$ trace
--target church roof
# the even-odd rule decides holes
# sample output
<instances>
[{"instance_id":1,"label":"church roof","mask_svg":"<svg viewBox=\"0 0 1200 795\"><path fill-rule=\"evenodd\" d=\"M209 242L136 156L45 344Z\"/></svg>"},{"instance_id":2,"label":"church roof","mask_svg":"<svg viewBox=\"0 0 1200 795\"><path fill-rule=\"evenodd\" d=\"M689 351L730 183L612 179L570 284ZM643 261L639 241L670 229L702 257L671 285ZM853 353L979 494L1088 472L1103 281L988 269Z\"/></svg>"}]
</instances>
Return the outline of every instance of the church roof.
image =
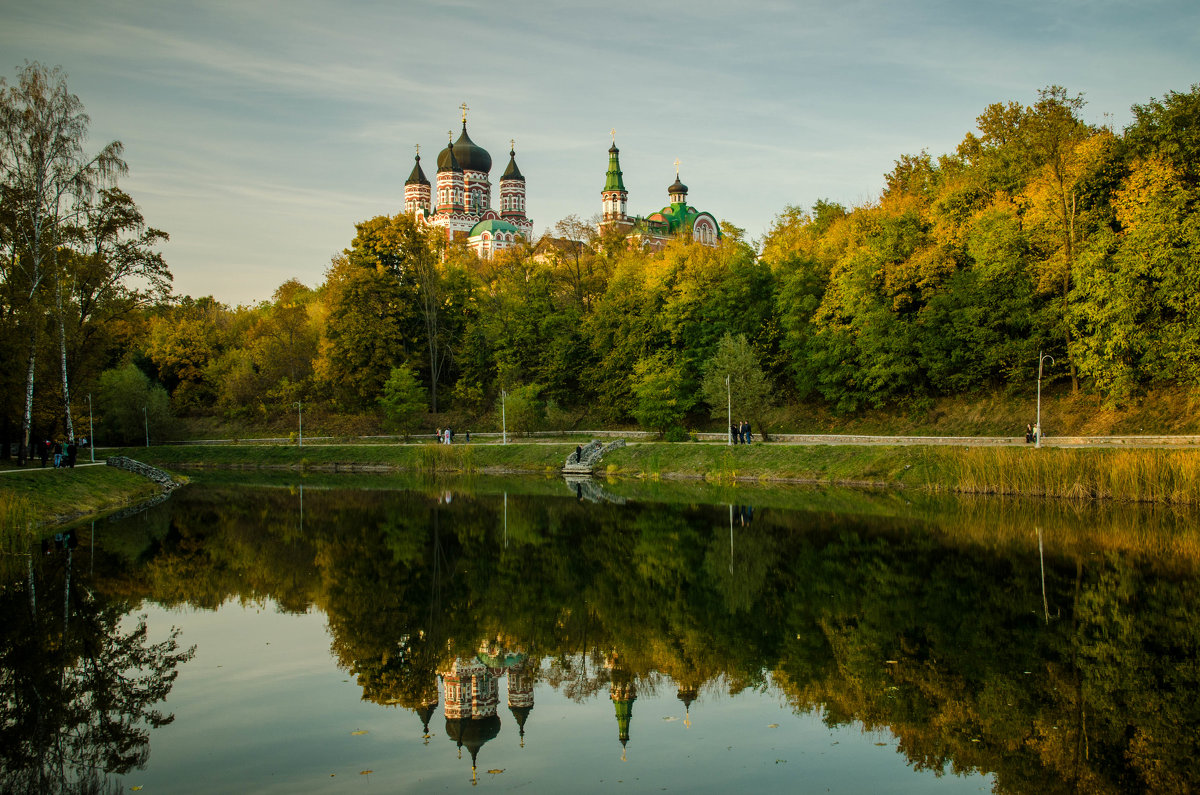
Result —
<instances>
[{"instance_id":1,"label":"church roof","mask_svg":"<svg viewBox=\"0 0 1200 795\"><path fill-rule=\"evenodd\" d=\"M423 171L420 164L420 157L416 154L414 167L409 177L406 181L405 185L414 184L419 184L428 185L430 184Z\"/></svg>"},{"instance_id":2,"label":"church roof","mask_svg":"<svg viewBox=\"0 0 1200 795\"><path fill-rule=\"evenodd\" d=\"M491 219L476 223L471 229L467 236L472 238L487 232L494 236L497 233L502 233L523 234L520 229L508 222L500 219Z\"/></svg>"},{"instance_id":3,"label":"church roof","mask_svg":"<svg viewBox=\"0 0 1200 795\"><path fill-rule=\"evenodd\" d=\"M453 149L453 145L448 143L448 146L442 150L437 159L438 168L438 172L460 172L464 171L457 159Z\"/></svg>"},{"instance_id":4,"label":"church roof","mask_svg":"<svg viewBox=\"0 0 1200 795\"><path fill-rule=\"evenodd\" d=\"M684 230L690 232L694 227L697 220L702 216L707 216L717 228L717 238L723 237L719 224L710 212L698 211L695 207L682 203L674 203L648 216L645 220L652 223L665 224L670 235Z\"/></svg>"},{"instance_id":5,"label":"church roof","mask_svg":"<svg viewBox=\"0 0 1200 795\"><path fill-rule=\"evenodd\" d=\"M686 196L688 189L681 181L678 174L673 184L668 187L668 194L671 195L681 194Z\"/></svg>"},{"instance_id":6,"label":"church roof","mask_svg":"<svg viewBox=\"0 0 1200 795\"><path fill-rule=\"evenodd\" d=\"M492 161L490 154L484 149L475 144L469 137L466 128L466 122L464 121L459 139L454 142L452 153L462 170L480 171L485 173L490 172ZM446 153L444 150L438 161L440 171L446 154Z\"/></svg>"},{"instance_id":7,"label":"church roof","mask_svg":"<svg viewBox=\"0 0 1200 795\"><path fill-rule=\"evenodd\" d=\"M606 181L602 192L613 191L626 191L625 187L623 183L623 176L619 162L619 149L615 146L615 140L609 151L609 165L606 174Z\"/></svg>"},{"instance_id":8,"label":"church roof","mask_svg":"<svg viewBox=\"0 0 1200 795\"><path fill-rule=\"evenodd\" d=\"M506 169L501 178L502 181L509 180L524 181L524 177L519 170L515 161L515 150L510 150L510 160Z\"/></svg>"}]
</instances>

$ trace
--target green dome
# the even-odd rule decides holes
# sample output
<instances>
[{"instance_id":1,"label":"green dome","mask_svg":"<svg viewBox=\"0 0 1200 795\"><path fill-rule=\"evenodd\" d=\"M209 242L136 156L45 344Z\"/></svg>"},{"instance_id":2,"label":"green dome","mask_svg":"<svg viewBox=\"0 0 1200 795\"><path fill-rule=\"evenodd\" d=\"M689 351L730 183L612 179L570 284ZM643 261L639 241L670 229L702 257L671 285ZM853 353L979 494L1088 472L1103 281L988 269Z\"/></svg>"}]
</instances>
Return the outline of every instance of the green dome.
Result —
<instances>
[{"instance_id":1,"label":"green dome","mask_svg":"<svg viewBox=\"0 0 1200 795\"><path fill-rule=\"evenodd\" d=\"M524 234L517 227L507 221L496 219L492 219L479 222L472 227L467 237L474 237L488 231L493 237L498 233Z\"/></svg>"}]
</instances>

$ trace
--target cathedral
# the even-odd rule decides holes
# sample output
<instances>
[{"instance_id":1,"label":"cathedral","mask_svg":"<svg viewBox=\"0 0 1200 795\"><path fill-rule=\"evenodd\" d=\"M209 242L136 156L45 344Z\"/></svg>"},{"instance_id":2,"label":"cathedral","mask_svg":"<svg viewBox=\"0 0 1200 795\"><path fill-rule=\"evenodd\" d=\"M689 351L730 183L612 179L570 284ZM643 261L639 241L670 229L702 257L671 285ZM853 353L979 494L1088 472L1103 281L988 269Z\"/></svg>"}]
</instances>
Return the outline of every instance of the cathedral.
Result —
<instances>
[{"instance_id":1,"label":"cathedral","mask_svg":"<svg viewBox=\"0 0 1200 795\"><path fill-rule=\"evenodd\" d=\"M526 183L515 161L515 142L510 142L510 160L499 182L499 211L492 204L492 186L489 180L492 163L490 154L471 140L467 132L465 102L462 107L462 131L457 141L450 142L437 157L436 195L421 166L418 148L413 169L404 187L404 211L417 217L419 221L443 229L448 241L465 240L469 248L478 256L487 257L516 245L519 238L532 239L533 222L526 215Z\"/></svg>"},{"instance_id":2,"label":"cathedral","mask_svg":"<svg viewBox=\"0 0 1200 795\"><path fill-rule=\"evenodd\" d=\"M448 241L465 241L472 252L484 259L517 245L520 240L532 241L533 221L526 216L526 184L515 160L515 142L510 141L510 159L499 181L499 209L493 207L490 174L493 162L489 153L470 139L466 124L467 105L462 104L462 129L457 141L450 141L437 157L436 192L422 170L419 146L411 173L404 186L404 211L425 224L443 229ZM602 212L599 228L600 233L622 232L632 243L659 250L673 239L684 237L708 246L716 246L723 234L715 217L688 204L688 188L680 180L677 161L675 182L667 188L669 205L644 217L627 215L627 193L625 189L614 132L602 195Z\"/></svg>"},{"instance_id":3,"label":"cathedral","mask_svg":"<svg viewBox=\"0 0 1200 795\"><path fill-rule=\"evenodd\" d=\"M687 202L688 187L681 182L678 171L679 161L675 160L676 176L674 183L667 188L669 205L645 217L627 215L627 194L619 161L619 150L615 143L615 131L612 131L613 143L609 150L609 162L604 186L602 190L602 213L599 229L600 233L623 232L633 243L639 243L653 249L661 249L672 239L682 236L708 246L716 246L722 235L718 222L711 213L698 210Z\"/></svg>"}]
</instances>

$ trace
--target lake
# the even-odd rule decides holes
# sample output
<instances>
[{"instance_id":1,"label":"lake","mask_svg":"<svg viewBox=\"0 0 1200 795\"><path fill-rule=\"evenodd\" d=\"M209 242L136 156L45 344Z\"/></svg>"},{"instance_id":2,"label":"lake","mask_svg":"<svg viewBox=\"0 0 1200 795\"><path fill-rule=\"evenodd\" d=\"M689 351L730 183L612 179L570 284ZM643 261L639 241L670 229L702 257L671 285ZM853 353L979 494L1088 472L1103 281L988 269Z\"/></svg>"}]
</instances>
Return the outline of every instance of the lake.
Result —
<instances>
[{"instance_id":1,"label":"lake","mask_svg":"<svg viewBox=\"0 0 1200 795\"><path fill-rule=\"evenodd\" d=\"M383 476L206 473L161 504L124 516L76 525L31 550L8 549L0 560L1 657L0 787L5 792L416 792L490 789L538 792L1185 792L1200 789L1193 761L1200 749L1200 625L1197 621L1200 541L1195 514L1162 508L934 497L907 492L520 478L425 481Z\"/></svg>"}]
</instances>

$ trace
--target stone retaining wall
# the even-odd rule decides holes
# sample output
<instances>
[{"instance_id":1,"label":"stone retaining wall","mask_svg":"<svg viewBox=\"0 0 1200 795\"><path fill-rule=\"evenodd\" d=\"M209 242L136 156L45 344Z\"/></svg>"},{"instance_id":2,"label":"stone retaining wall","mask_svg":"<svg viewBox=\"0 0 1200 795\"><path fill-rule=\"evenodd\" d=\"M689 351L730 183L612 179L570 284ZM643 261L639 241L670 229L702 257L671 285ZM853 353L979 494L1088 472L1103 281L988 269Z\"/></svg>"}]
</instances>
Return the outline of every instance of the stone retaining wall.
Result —
<instances>
[{"instance_id":1,"label":"stone retaining wall","mask_svg":"<svg viewBox=\"0 0 1200 795\"><path fill-rule=\"evenodd\" d=\"M161 485L165 492L171 492L182 484L174 480L169 473L152 466L124 456L113 456L106 459L106 465L128 471L146 478Z\"/></svg>"}]
</instances>

